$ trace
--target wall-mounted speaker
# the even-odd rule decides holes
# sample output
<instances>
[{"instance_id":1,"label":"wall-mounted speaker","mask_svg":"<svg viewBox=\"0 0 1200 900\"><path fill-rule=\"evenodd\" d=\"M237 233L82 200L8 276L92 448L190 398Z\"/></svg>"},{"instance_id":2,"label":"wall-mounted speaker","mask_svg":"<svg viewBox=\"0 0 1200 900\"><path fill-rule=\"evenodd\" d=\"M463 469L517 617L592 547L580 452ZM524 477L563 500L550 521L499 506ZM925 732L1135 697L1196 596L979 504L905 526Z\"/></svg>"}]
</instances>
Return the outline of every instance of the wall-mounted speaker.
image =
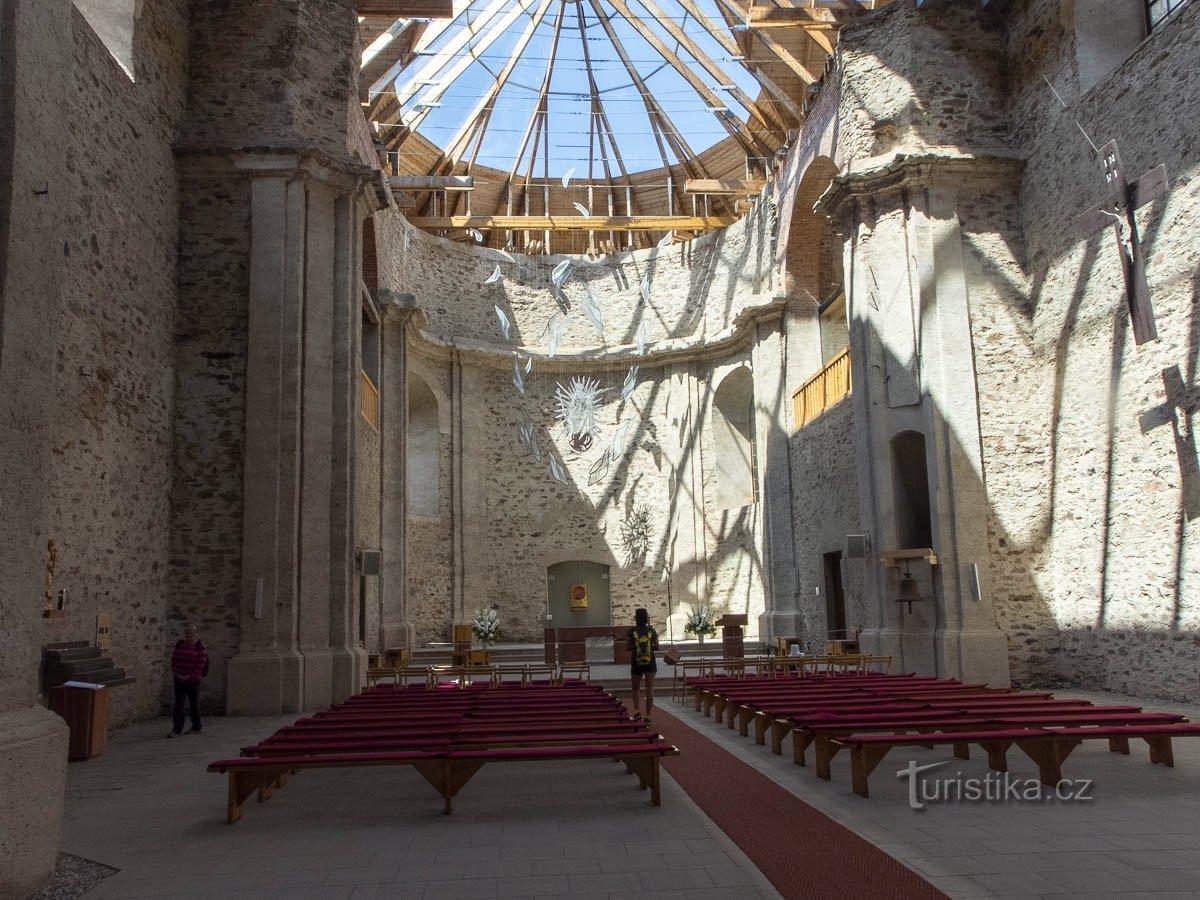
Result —
<instances>
[{"instance_id":1,"label":"wall-mounted speaker","mask_svg":"<svg viewBox=\"0 0 1200 900\"><path fill-rule=\"evenodd\" d=\"M862 559L867 557L869 550L869 536L866 532L856 534L847 534L845 540L845 554L847 558Z\"/></svg>"},{"instance_id":2,"label":"wall-mounted speaker","mask_svg":"<svg viewBox=\"0 0 1200 900\"><path fill-rule=\"evenodd\" d=\"M381 551L377 550L360 550L358 554L359 571L362 576L379 576L381 572Z\"/></svg>"}]
</instances>

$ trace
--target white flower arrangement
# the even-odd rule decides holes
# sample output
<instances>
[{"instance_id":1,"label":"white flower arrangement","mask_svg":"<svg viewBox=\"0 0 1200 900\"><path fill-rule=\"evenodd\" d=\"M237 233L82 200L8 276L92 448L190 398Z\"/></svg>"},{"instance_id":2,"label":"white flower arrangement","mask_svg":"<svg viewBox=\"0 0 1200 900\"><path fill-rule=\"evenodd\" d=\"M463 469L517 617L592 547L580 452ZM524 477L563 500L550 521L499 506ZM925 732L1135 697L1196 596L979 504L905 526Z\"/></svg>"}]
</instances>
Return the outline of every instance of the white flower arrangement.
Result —
<instances>
[{"instance_id":1,"label":"white flower arrangement","mask_svg":"<svg viewBox=\"0 0 1200 900\"><path fill-rule=\"evenodd\" d=\"M498 612L490 607L475 612L471 625L475 638L483 642L489 642L497 640L500 634L500 622Z\"/></svg>"},{"instance_id":2,"label":"white flower arrangement","mask_svg":"<svg viewBox=\"0 0 1200 900\"><path fill-rule=\"evenodd\" d=\"M685 634L694 634L701 638L714 635L718 632L710 609L706 606L699 606L692 609L688 614L684 629Z\"/></svg>"}]
</instances>

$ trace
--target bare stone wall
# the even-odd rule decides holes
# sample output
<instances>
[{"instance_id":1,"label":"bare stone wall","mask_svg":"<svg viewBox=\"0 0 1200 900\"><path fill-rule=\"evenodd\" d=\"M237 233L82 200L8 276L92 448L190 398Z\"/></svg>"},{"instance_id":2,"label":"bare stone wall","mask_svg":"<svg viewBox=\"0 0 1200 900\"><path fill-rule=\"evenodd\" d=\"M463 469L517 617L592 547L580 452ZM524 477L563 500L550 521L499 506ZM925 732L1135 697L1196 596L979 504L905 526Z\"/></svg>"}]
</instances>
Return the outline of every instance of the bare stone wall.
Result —
<instances>
[{"instance_id":1,"label":"bare stone wall","mask_svg":"<svg viewBox=\"0 0 1200 900\"><path fill-rule=\"evenodd\" d=\"M1009 601L1003 613L1010 625L1052 646L1051 624L1057 624L1062 651L1052 670L1071 682L1127 692L1179 697L1192 693L1200 680L1199 615L1191 600L1200 565L1196 520L1200 513L1195 444L1189 438L1195 400L1168 399L1166 373L1177 372L1194 399L1198 367L1196 274L1200 255L1193 228L1200 195L1200 158L1191 124L1200 62L1200 5L1188 3L1109 76L1084 93L1079 91L1074 28L1055 3L1031 0L1013 8L1010 58L1023 75L1013 91L1011 117L1028 161L1020 195L1030 262L1034 316L1032 358L1048 384L1038 403L1024 406L1043 431L1048 488L1026 500L1053 529L1030 534L1044 543L1045 562L1033 571L1049 615L1036 603ZM1171 193L1138 212L1160 340L1138 347L1133 344L1112 231L1081 239L1072 218L1102 198L1105 188L1099 163L1075 122L1079 122L1097 145L1115 137L1130 180L1161 162L1167 167ZM1068 105L1065 109L1050 95L1044 76Z\"/></svg>"},{"instance_id":2,"label":"bare stone wall","mask_svg":"<svg viewBox=\"0 0 1200 900\"><path fill-rule=\"evenodd\" d=\"M176 325L177 379L174 424L174 481L171 537L172 569L167 611L168 643L183 621L197 621L213 661L203 694L212 703L221 704L225 695L225 663L237 653L239 644L242 546L244 433L248 314L245 299L249 291L250 184L240 177L190 177L185 168L181 183L182 204L179 245L179 304Z\"/></svg>"},{"instance_id":3,"label":"bare stone wall","mask_svg":"<svg viewBox=\"0 0 1200 900\"><path fill-rule=\"evenodd\" d=\"M42 640L95 640L97 613L112 615L112 659L137 681L112 691L110 725L120 725L159 711L164 664L164 606L169 595L167 585L178 201L172 142L185 97L186 2L146 4L133 36L137 81L131 82L81 15L73 11L74 77L63 118L72 123L62 180L70 185L61 204L69 236L60 249L64 259L63 293L67 312L58 341L54 392L58 413L51 458L49 535L59 547L55 587L68 591L67 618L46 621Z\"/></svg>"},{"instance_id":4,"label":"bare stone wall","mask_svg":"<svg viewBox=\"0 0 1200 900\"><path fill-rule=\"evenodd\" d=\"M934 146L966 145L977 148L996 148L1008 144L1008 124L1004 115L1007 75L1001 39L1005 26L996 14L975 4L942 3L919 10L911 0L900 0L864 19L862 24L842 29L839 69L841 115L838 158L847 161L880 155L899 148L912 149Z\"/></svg>"},{"instance_id":5,"label":"bare stone wall","mask_svg":"<svg viewBox=\"0 0 1200 900\"><path fill-rule=\"evenodd\" d=\"M845 534L862 532L859 499L853 405L847 400L833 406L791 436L789 442L792 491L791 501L797 544L796 561L800 601L799 610L807 652L822 652L827 631L824 564L823 554L844 549ZM876 563L874 556L866 559L843 559L842 571L847 627L877 622L878 611L867 608L868 601L863 592L863 566Z\"/></svg>"},{"instance_id":6,"label":"bare stone wall","mask_svg":"<svg viewBox=\"0 0 1200 900\"><path fill-rule=\"evenodd\" d=\"M188 119L182 134L185 145L197 149L244 148L299 148L319 150L338 160L358 156L351 116L359 110L354 94L356 55L346 51L357 43L355 11L339 0L258 0L250 4L232 4L224 0L193 0L189 60L192 76Z\"/></svg>"},{"instance_id":7,"label":"bare stone wall","mask_svg":"<svg viewBox=\"0 0 1200 900\"><path fill-rule=\"evenodd\" d=\"M773 220L764 205L758 211L726 230L666 248L617 254L590 262L582 257L572 257L572 274L561 290L571 314L559 347L609 350L633 345L641 322L650 322L650 340L703 338L724 332L754 298L771 288L769 245ZM494 308L499 306L512 323L512 344L545 348L547 323L560 311L551 295L553 269L568 257L515 255L513 263L497 252L438 238L396 221L378 224L381 248L387 245L390 264L380 260L380 284L393 283L396 290L414 293L428 320L426 332L447 339L503 343ZM602 310L604 323L603 346L581 308L589 290ZM503 278L492 285L483 284L499 265ZM648 278L649 300L642 299L642 279Z\"/></svg>"}]
</instances>

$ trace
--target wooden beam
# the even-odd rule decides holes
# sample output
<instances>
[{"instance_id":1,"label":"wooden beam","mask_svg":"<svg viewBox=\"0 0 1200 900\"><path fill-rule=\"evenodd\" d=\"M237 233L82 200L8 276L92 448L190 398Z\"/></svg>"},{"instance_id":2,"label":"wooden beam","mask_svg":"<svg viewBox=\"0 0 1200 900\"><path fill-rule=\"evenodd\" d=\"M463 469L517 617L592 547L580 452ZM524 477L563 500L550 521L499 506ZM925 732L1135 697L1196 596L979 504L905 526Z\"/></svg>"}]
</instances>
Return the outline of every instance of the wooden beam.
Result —
<instances>
[{"instance_id":1,"label":"wooden beam","mask_svg":"<svg viewBox=\"0 0 1200 900\"><path fill-rule=\"evenodd\" d=\"M750 28L801 27L819 29L836 29L858 14L851 11L841 10L796 7L780 8L760 6L752 6L748 11L748 24Z\"/></svg>"},{"instance_id":2,"label":"wooden beam","mask_svg":"<svg viewBox=\"0 0 1200 900\"><path fill-rule=\"evenodd\" d=\"M468 191L473 190L473 176L441 176L425 175L423 176L389 176L389 184L393 189L411 191L439 190L450 191Z\"/></svg>"},{"instance_id":3,"label":"wooden beam","mask_svg":"<svg viewBox=\"0 0 1200 900\"><path fill-rule=\"evenodd\" d=\"M761 179L743 180L719 179L687 179L685 186L685 193L692 194L722 194L745 195L757 194L765 184L765 180Z\"/></svg>"},{"instance_id":4,"label":"wooden beam","mask_svg":"<svg viewBox=\"0 0 1200 900\"><path fill-rule=\"evenodd\" d=\"M426 230L479 229L533 230L554 232L595 230L630 231L705 231L728 227L738 221L738 217L731 215L717 216L528 216L470 215L472 216L418 217L410 218L409 223Z\"/></svg>"},{"instance_id":5,"label":"wooden beam","mask_svg":"<svg viewBox=\"0 0 1200 900\"><path fill-rule=\"evenodd\" d=\"M449 18L454 16L452 0L355 0L355 9L360 16L390 16L396 18Z\"/></svg>"}]
</instances>

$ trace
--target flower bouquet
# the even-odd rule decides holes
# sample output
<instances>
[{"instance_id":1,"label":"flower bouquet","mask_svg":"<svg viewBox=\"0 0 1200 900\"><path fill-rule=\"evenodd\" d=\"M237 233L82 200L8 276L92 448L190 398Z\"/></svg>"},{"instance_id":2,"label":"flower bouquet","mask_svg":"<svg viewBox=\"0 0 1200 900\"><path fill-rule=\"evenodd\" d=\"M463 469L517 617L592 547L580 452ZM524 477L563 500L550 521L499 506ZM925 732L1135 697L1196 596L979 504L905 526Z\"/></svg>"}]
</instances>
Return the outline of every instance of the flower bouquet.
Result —
<instances>
[{"instance_id":1,"label":"flower bouquet","mask_svg":"<svg viewBox=\"0 0 1200 900\"><path fill-rule=\"evenodd\" d=\"M474 637L485 645L498 639L500 632L500 625L498 612L494 609L488 608L475 611L471 626Z\"/></svg>"},{"instance_id":2,"label":"flower bouquet","mask_svg":"<svg viewBox=\"0 0 1200 900\"><path fill-rule=\"evenodd\" d=\"M707 606L700 606L692 609L688 614L684 629L685 634L694 634L702 642L705 637L716 635L717 629L711 611Z\"/></svg>"}]
</instances>

